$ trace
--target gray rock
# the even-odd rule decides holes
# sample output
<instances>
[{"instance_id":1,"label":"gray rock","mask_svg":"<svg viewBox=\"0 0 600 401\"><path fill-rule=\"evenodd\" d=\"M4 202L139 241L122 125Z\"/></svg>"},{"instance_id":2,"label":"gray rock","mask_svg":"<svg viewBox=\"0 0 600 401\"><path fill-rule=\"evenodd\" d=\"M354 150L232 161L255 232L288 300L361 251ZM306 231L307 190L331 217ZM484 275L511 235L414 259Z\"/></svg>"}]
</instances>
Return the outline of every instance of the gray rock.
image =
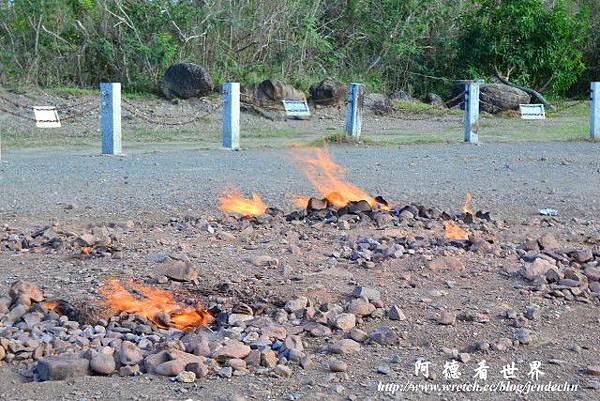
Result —
<instances>
[{"instance_id":1,"label":"gray rock","mask_svg":"<svg viewBox=\"0 0 600 401\"><path fill-rule=\"evenodd\" d=\"M348 366L346 362L334 359L330 361L329 362L329 369L333 372L345 372L348 370Z\"/></svg>"},{"instance_id":2,"label":"gray rock","mask_svg":"<svg viewBox=\"0 0 600 401\"><path fill-rule=\"evenodd\" d=\"M109 375L113 373L116 369L116 364L113 356L100 352L93 356L90 362L90 367L93 372L102 375Z\"/></svg>"},{"instance_id":3,"label":"gray rock","mask_svg":"<svg viewBox=\"0 0 600 401\"><path fill-rule=\"evenodd\" d=\"M442 311L440 317L437 321L442 325L454 325L456 321L456 313L448 311Z\"/></svg>"},{"instance_id":4,"label":"gray rock","mask_svg":"<svg viewBox=\"0 0 600 401\"><path fill-rule=\"evenodd\" d=\"M378 300L381 298L381 294L379 290L373 288L365 287L356 287L353 292L353 296L357 298L365 297L366 298L370 301Z\"/></svg>"},{"instance_id":5,"label":"gray rock","mask_svg":"<svg viewBox=\"0 0 600 401\"><path fill-rule=\"evenodd\" d=\"M89 360L72 355L61 355L59 356L52 356L43 358L38 361L35 372L39 381L58 380L64 380L87 375L89 367Z\"/></svg>"},{"instance_id":6,"label":"gray rock","mask_svg":"<svg viewBox=\"0 0 600 401\"><path fill-rule=\"evenodd\" d=\"M185 99L193 97L204 96L208 94L212 91L212 79L208 71L199 65L188 63L178 63L170 66L166 71L160 83L160 89L162 93L166 98L170 99L175 97Z\"/></svg>"},{"instance_id":7,"label":"gray rock","mask_svg":"<svg viewBox=\"0 0 600 401\"><path fill-rule=\"evenodd\" d=\"M369 341L377 343L383 346L396 345L400 340L398 335L392 330L387 326L381 326L374 332L370 335Z\"/></svg>"},{"instance_id":8,"label":"gray rock","mask_svg":"<svg viewBox=\"0 0 600 401\"><path fill-rule=\"evenodd\" d=\"M394 305L389 309L388 314L390 319L392 320L396 320L401 321L406 320L406 317L398 305Z\"/></svg>"}]
</instances>

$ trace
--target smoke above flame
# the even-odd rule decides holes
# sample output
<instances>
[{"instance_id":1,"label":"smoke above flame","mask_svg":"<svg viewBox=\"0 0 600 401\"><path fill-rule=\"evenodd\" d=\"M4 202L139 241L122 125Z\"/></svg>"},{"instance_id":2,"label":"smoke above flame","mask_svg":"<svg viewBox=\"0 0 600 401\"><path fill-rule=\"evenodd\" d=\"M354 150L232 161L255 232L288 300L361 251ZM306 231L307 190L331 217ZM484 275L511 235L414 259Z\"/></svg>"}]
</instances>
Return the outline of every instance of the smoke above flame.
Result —
<instances>
[{"instance_id":1,"label":"smoke above flame","mask_svg":"<svg viewBox=\"0 0 600 401\"><path fill-rule=\"evenodd\" d=\"M185 331L192 331L201 326L207 326L212 318L210 313L199 303L194 306L183 305L178 303L170 292L141 284L130 280L127 285L131 290L137 292L137 296L128 290L116 279L110 279L99 291L108 306L120 312L125 312L145 317L159 327L164 329L173 328Z\"/></svg>"},{"instance_id":2,"label":"smoke above flame","mask_svg":"<svg viewBox=\"0 0 600 401\"><path fill-rule=\"evenodd\" d=\"M293 153L296 160L300 162L303 171L309 180L322 197L326 199L332 204L337 207L343 207L352 201L359 201L364 200L368 202L370 206L380 205L383 209L387 207L378 203L375 199L362 189L344 180L345 170L343 167L333 161L328 152L327 144L322 148L312 147L294 148Z\"/></svg>"},{"instance_id":3,"label":"smoke above flame","mask_svg":"<svg viewBox=\"0 0 600 401\"><path fill-rule=\"evenodd\" d=\"M225 193L219 198L220 208L222 211L239 214L246 217L256 217L265 214L267 206L257 194L252 191L251 199L243 198L235 188Z\"/></svg>"}]
</instances>

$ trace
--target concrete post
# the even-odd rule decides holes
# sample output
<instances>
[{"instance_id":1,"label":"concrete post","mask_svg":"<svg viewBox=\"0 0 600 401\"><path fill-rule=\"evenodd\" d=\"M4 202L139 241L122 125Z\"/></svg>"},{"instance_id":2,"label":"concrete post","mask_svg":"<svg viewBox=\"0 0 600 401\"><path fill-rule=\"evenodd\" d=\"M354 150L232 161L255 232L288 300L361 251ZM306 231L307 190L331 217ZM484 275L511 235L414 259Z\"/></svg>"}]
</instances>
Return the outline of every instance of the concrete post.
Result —
<instances>
[{"instance_id":1,"label":"concrete post","mask_svg":"<svg viewBox=\"0 0 600 401\"><path fill-rule=\"evenodd\" d=\"M479 132L479 104L480 84L484 81L478 80L473 81L463 81L465 85L465 89L464 100L465 104L464 125L464 141L469 143L478 144L479 138L478 136Z\"/></svg>"},{"instance_id":2,"label":"concrete post","mask_svg":"<svg viewBox=\"0 0 600 401\"><path fill-rule=\"evenodd\" d=\"M592 140L600 140L600 82L591 82L591 106L590 129L590 136Z\"/></svg>"},{"instance_id":3,"label":"concrete post","mask_svg":"<svg viewBox=\"0 0 600 401\"><path fill-rule=\"evenodd\" d=\"M240 128L240 83L223 83L223 146L228 149L235 150L239 150Z\"/></svg>"},{"instance_id":4,"label":"concrete post","mask_svg":"<svg viewBox=\"0 0 600 401\"><path fill-rule=\"evenodd\" d=\"M121 128L121 83L100 83L101 99L101 111L102 153L106 155L118 155L122 153Z\"/></svg>"},{"instance_id":5,"label":"concrete post","mask_svg":"<svg viewBox=\"0 0 600 401\"><path fill-rule=\"evenodd\" d=\"M364 84L352 83L349 85L348 100L346 119L346 134L351 136L356 140L360 139L362 127L362 118L364 98Z\"/></svg>"}]
</instances>

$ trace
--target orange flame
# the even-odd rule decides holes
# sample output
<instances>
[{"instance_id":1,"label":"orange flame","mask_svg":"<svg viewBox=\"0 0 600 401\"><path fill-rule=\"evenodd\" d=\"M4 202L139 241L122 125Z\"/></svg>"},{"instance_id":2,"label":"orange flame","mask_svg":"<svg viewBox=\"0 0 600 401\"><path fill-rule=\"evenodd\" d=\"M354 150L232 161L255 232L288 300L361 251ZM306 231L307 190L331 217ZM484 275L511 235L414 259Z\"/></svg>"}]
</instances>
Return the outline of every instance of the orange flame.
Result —
<instances>
[{"instance_id":1,"label":"orange flame","mask_svg":"<svg viewBox=\"0 0 600 401\"><path fill-rule=\"evenodd\" d=\"M468 233L452 221L443 221L447 238L454 240L468 240Z\"/></svg>"},{"instance_id":2,"label":"orange flame","mask_svg":"<svg viewBox=\"0 0 600 401\"><path fill-rule=\"evenodd\" d=\"M309 147L295 149L294 154L295 158L303 164L303 170L309 180L321 195L331 203L337 207L343 207L352 201L356 201L365 200L372 206L378 205L378 202L366 192L354 185L344 181L343 177L345 173L345 169L331 159L328 153L327 144L323 148ZM385 209L385 205L379 205Z\"/></svg>"},{"instance_id":3,"label":"orange flame","mask_svg":"<svg viewBox=\"0 0 600 401\"><path fill-rule=\"evenodd\" d=\"M50 300L52 301L48 301L41 304L43 308L44 308L47 310L55 310L59 303L57 300Z\"/></svg>"},{"instance_id":4,"label":"orange flame","mask_svg":"<svg viewBox=\"0 0 600 401\"><path fill-rule=\"evenodd\" d=\"M472 210L470 205L472 198L472 196L470 192L467 192L466 195L465 202L463 208L463 212L470 215L474 217L474 214Z\"/></svg>"},{"instance_id":5,"label":"orange flame","mask_svg":"<svg viewBox=\"0 0 600 401\"><path fill-rule=\"evenodd\" d=\"M237 190L233 189L228 193L224 194L219 200L220 204L220 209L229 213L237 213L249 217L254 217L263 215L268 207L257 194L253 192L251 199L244 199Z\"/></svg>"},{"instance_id":6,"label":"orange flame","mask_svg":"<svg viewBox=\"0 0 600 401\"><path fill-rule=\"evenodd\" d=\"M177 303L172 294L166 291L146 286L130 280L129 287L139 293L141 297L137 297L124 288L118 280L112 278L98 291L104 297L108 306L121 312L125 312L145 317L159 327L164 329L173 328L185 331L192 331L200 326L207 326L211 318L211 314L199 303L194 306L186 306Z\"/></svg>"},{"instance_id":7,"label":"orange flame","mask_svg":"<svg viewBox=\"0 0 600 401\"><path fill-rule=\"evenodd\" d=\"M310 198L310 197L301 195L296 197L295 202L296 206L299 208L305 209L308 205Z\"/></svg>"}]
</instances>

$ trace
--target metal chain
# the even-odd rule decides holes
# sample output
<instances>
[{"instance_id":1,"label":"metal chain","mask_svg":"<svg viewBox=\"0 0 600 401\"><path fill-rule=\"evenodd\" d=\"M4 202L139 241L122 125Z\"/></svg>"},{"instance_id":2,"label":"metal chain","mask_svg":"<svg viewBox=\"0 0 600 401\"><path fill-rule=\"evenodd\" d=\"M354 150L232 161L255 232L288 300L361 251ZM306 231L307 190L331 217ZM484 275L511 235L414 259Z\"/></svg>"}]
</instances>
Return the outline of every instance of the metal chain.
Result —
<instances>
[{"instance_id":1,"label":"metal chain","mask_svg":"<svg viewBox=\"0 0 600 401\"><path fill-rule=\"evenodd\" d=\"M56 120L38 120L34 118L14 112L0 106L0 111L6 113L15 117L23 119L29 121L40 123L44 123L57 122ZM92 111L99 106L95 105L93 106L75 113L71 114L59 119L61 122L73 120L84 115Z\"/></svg>"},{"instance_id":2,"label":"metal chain","mask_svg":"<svg viewBox=\"0 0 600 401\"><path fill-rule=\"evenodd\" d=\"M62 107L54 106L49 107L55 107L57 111L63 112L77 108L83 106L85 106L97 100L95 97L90 97L89 99L83 102L77 101L79 102L73 104ZM15 107L22 109L28 110L38 106L30 105L19 103L0 94L0 100L4 100L7 103Z\"/></svg>"},{"instance_id":3,"label":"metal chain","mask_svg":"<svg viewBox=\"0 0 600 401\"><path fill-rule=\"evenodd\" d=\"M129 101L124 101L121 107L132 115L148 123L157 125L168 126L182 126L191 124L200 120L210 115L210 112L198 113L196 116L189 120L181 122L182 121L172 122L155 120L147 116L147 114L134 107Z\"/></svg>"}]
</instances>

